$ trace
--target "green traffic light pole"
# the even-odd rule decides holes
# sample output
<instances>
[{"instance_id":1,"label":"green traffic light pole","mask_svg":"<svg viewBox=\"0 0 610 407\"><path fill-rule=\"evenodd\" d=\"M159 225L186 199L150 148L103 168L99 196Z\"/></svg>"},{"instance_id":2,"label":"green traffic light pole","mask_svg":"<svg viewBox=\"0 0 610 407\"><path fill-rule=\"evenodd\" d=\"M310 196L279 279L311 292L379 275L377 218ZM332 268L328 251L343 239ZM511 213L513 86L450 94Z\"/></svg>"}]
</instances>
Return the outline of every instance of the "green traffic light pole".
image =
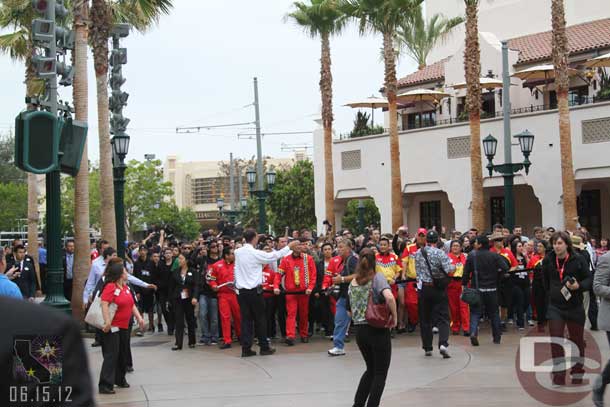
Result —
<instances>
[{"instance_id":1,"label":"green traffic light pole","mask_svg":"<svg viewBox=\"0 0 610 407\"><path fill-rule=\"evenodd\" d=\"M61 195L60 172L59 168L46 174L46 216L47 238L48 265L47 274L47 291L44 304L48 305L65 312L69 313L71 309L70 304L65 297L63 291L63 270L61 256L61 224L60 220L61 216ZM48 77L49 101L50 114L57 115L58 110L57 95L57 74ZM56 0L49 0L45 15L46 20L56 21ZM55 35L53 35L53 41L50 42L48 49L49 56L55 57L57 53Z\"/></svg>"},{"instance_id":2,"label":"green traffic light pole","mask_svg":"<svg viewBox=\"0 0 610 407\"><path fill-rule=\"evenodd\" d=\"M126 250L124 250L124 244L126 239L125 224L124 188L125 184L125 178L126 164L124 163L124 159L119 159L119 163L114 163L113 170L114 197L115 209L116 232L117 238L117 249L119 257L125 259L126 254Z\"/></svg>"}]
</instances>

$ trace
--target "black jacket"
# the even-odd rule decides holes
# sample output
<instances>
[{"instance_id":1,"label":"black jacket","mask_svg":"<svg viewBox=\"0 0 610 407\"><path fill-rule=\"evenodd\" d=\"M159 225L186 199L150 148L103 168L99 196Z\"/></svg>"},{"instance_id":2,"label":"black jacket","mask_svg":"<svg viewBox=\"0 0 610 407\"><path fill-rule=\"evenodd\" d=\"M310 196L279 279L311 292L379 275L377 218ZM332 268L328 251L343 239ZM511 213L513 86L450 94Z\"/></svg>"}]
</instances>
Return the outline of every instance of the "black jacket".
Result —
<instances>
[{"instance_id":1,"label":"black jacket","mask_svg":"<svg viewBox=\"0 0 610 407\"><path fill-rule=\"evenodd\" d=\"M509 268L504 258L500 255L487 249L480 249L471 252L467 258L462 279L462 285L465 286L473 279L472 288L492 289L497 288L500 277L507 273ZM474 274L475 266L475 260L478 277L478 287L475 286Z\"/></svg>"},{"instance_id":2,"label":"black jacket","mask_svg":"<svg viewBox=\"0 0 610 407\"><path fill-rule=\"evenodd\" d=\"M184 288L188 290L188 299L198 298L198 278L196 269L189 268L186 274L183 282L181 275L181 271L182 270L178 269L172 272L169 283L169 298L172 300L181 300L181 293Z\"/></svg>"},{"instance_id":3,"label":"black jacket","mask_svg":"<svg viewBox=\"0 0 610 407\"><path fill-rule=\"evenodd\" d=\"M28 254L24 258L23 262L18 261L13 258L7 261L7 270L10 270L14 266L18 268L20 273L21 273L19 277L12 280L19 288L24 298L34 298L37 287L37 281L34 261Z\"/></svg>"},{"instance_id":4,"label":"black jacket","mask_svg":"<svg viewBox=\"0 0 610 407\"><path fill-rule=\"evenodd\" d=\"M198 282L198 291L199 295L204 295L211 298L217 298L217 293L211 288L207 279L208 271L209 267L215 262L207 257L200 257L197 262Z\"/></svg>"},{"instance_id":5,"label":"black jacket","mask_svg":"<svg viewBox=\"0 0 610 407\"><path fill-rule=\"evenodd\" d=\"M557 266L557 258L555 252L550 252L543 261L542 268L545 288L549 295L550 306L551 305L562 310L570 310L579 308L583 311L583 293L591 289L593 277L589 270L589 266L583 257L575 252L570 254L566 264L564 265L563 280L560 280L560 275ZM567 302L561 292L566 280L566 278L573 277L579 282L579 289L575 291L571 291L572 296Z\"/></svg>"},{"instance_id":6,"label":"black jacket","mask_svg":"<svg viewBox=\"0 0 610 407\"><path fill-rule=\"evenodd\" d=\"M15 344L16 336L21 336L25 339L36 337L40 340L46 337L54 340L59 338L62 358L62 375L61 379L63 388L71 387L71 402L65 404L75 407L89 407L95 405L92 382L88 363L88 359L81 336L78 323L70 317L49 307L4 297L0 297L0 310L2 310L2 328L0 332L0 392L4 405L8 405L9 386L25 386L24 382L17 382L13 375ZM29 366L36 372L40 369L40 364L28 356L26 341L25 353L20 352L23 364ZM38 387L40 402L27 402L22 405L43 407L50 404L44 402L40 396L42 387ZM28 395L28 401L36 398L36 387L31 387L31 391ZM51 398L57 398L57 394L52 394ZM61 406L65 403L54 403Z\"/></svg>"},{"instance_id":7,"label":"black jacket","mask_svg":"<svg viewBox=\"0 0 610 407\"><path fill-rule=\"evenodd\" d=\"M325 274L326 269L325 267L324 260L322 259L316 263L316 283L314 289L312 293L314 294L317 293L321 293L322 289L322 285Z\"/></svg>"},{"instance_id":8,"label":"black jacket","mask_svg":"<svg viewBox=\"0 0 610 407\"><path fill-rule=\"evenodd\" d=\"M151 261L151 266L152 284L156 284L158 293L167 295L169 287L169 283L171 276L171 265L173 264L167 265L164 263L166 262L162 260L156 265Z\"/></svg>"}]
</instances>

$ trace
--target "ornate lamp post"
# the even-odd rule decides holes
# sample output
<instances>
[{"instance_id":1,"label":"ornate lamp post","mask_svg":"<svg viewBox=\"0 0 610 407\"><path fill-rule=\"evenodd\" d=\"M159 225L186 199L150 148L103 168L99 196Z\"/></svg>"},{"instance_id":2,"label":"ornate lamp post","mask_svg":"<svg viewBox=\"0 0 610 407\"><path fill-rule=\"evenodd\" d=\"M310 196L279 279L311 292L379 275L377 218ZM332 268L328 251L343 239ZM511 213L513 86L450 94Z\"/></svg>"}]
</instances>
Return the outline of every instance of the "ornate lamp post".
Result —
<instances>
[{"instance_id":1,"label":"ornate lamp post","mask_svg":"<svg viewBox=\"0 0 610 407\"><path fill-rule=\"evenodd\" d=\"M496 153L498 141L490 134L482 141L484 152L488 160L487 168L491 177L494 171L500 174L504 177L505 210L505 219L506 227L512 230L515 222L514 195L514 175L524 168L527 175L531 164L529 157L533 149L533 145L535 136L527 130L513 137L518 139L521 151L524 157L524 161L520 163L493 164L493 159Z\"/></svg>"},{"instance_id":2,"label":"ornate lamp post","mask_svg":"<svg viewBox=\"0 0 610 407\"><path fill-rule=\"evenodd\" d=\"M124 188L125 182L125 171L127 167L125 163L125 158L129 151L130 137L124 133L117 134L111 139L111 143L113 151L113 166L115 213L115 221L116 219L118 253L121 258L125 257L124 243L126 239L125 226Z\"/></svg>"},{"instance_id":3,"label":"ornate lamp post","mask_svg":"<svg viewBox=\"0 0 610 407\"><path fill-rule=\"evenodd\" d=\"M259 233L264 233L267 227L266 210L266 199L272 191L274 184L275 186L276 174L272 168L264 175L266 179L267 187L255 190L254 186L257 180L257 171L250 167L246 172L250 195L257 198L259 203Z\"/></svg>"}]
</instances>

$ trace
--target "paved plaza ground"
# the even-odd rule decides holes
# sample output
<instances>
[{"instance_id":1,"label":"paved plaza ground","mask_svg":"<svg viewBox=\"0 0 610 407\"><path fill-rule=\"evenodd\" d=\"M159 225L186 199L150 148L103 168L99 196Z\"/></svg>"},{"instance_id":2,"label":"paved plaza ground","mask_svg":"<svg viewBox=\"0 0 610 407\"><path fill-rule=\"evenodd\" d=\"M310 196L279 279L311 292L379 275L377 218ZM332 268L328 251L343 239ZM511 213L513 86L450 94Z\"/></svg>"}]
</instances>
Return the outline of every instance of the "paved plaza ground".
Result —
<instances>
[{"instance_id":1,"label":"paved plaza ground","mask_svg":"<svg viewBox=\"0 0 610 407\"><path fill-rule=\"evenodd\" d=\"M116 395L97 395L98 405L105 407L126 407L279 406L351 406L358 381L365 367L354 339L346 345L347 356L332 358L325 353L332 343L327 339L316 337L308 344L300 344L290 348L280 343L274 345L277 349L277 355L242 359L238 345L229 350L222 351L214 347L199 346L172 353L173 338L164 333L156 333L140 338L134 337L132 343L135 372L128 375L130 389L116 389ZM401 335L393 340L392 362L381 406L448 406L457 407L490 406L506 407L543 405L529 396L521 386L516 374L515 359L519 341L523 334L510 328L500 346L493 344L487 329L480 333L481 345L478 349L471 346L468 339L462 336L450 336L451 359L443 360L436 351L432 358L423 356L418 333ZM100 348L90 348L91 339L86 339L92 374L96 390L102 358ZM606 361L610 355L604 333L595 332L594 336ZM592 406L588 396L574 406Z\"/></svg>"}]
</instances>

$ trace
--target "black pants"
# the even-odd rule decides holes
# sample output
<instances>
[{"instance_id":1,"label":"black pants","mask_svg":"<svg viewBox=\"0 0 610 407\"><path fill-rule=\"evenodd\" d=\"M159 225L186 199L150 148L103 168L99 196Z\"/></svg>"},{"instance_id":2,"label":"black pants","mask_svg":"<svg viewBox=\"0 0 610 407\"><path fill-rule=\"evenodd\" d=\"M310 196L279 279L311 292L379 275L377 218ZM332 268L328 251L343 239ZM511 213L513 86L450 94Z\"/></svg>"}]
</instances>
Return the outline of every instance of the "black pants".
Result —
<instances>
[{"instance_id":1,"label":"black pants","mask_svg":"<svg viewBox=\"0 0 610 407\"><path fill-rule=\"evenodd\" d=\"M127 353L129 350L129 331L126 329L119 329L119 331L114 333L110 332L102 334L102 347L103 361L100 376L98 388L111 389L116 385L120 385L126 382L125 378L127 362Z\"/></svg>"},{"instance_id":2,"label":"black pants","mask_svg":"<svg viewBox=\"0 0 610 407\"><path fill-rule=\"evenodd\" d=\"M188 345L195 345L196 341L195 330L195 325L194 308L189 297L186 299L175 299L175 332L176 346L182 349L185 324L185 318L188 329Z\"/></svg>"},{"instance_id":3,"label":"black pants","mask_svg":"<svg viewBox=\"0 0 610 407\"><path fill-rule=\"evenodd\" d=\"M605 366L602 373L602 378L604 386L610 384L610 359ZM609 345L610 345L610 331L607 331L606 334Z\"/></svg>"},{"instance_id":4,"label":"black pants","mask_svg":"<svg viewBox=\"0 0 610 407\"><path fill-rule=\"evenodd\" d=\"M281 334L282 338L286 338L286 300L285 295L281 295L277 297L276 306L277 319Z\"/></svg>"},{"instance_id":5,"label":"black pants","mask_svg":"<svg viewBox=\"0 0 610 407\"><path fill-rule=\"evenodd\" d=\"M72 288L73 280L71 279L65 279L63 285L64 294L65 298L69 301L71 301L72 293Z\"/></svg>"},{"instance_id":6,"label":"black pants","mask_svg":"<svg viewBox=\"0 0 610 407\"><path fill-rule=\"evenodd\" d=\"M519 328L525 328L525 315L527 311L529 305L530 299L530 289L529 285L525 284L520 284L515 282L513 283L512 304L512 309L509 314L509 318L512 318L515 313L516 315L516 321Z\"/></svg>"},{"instance_id":7,"label":"black pants","mask_svg":"<svg viewBox=\"0 0 610 407\"><path fill-rule=\"evenodd\" d=\"M265 310L265 302L261 290L260 294L255 287L254 289L239 289L238 302L239 302L241 317L241 345L243 349L251 349L253 342L253 323L255 324L255 328L261 349L268 349L269 345L267 338L267 332Z\"/></svg>"},{"instance_id":8,"label":"black pants","mask_svg":"<svg viewBox=\"0 0 610 407\"><path fill-rule=\"evenodd\" d=\"M391 338L389 329L377 328L366 325L357 325L356 339L357 344L366 364L366 370L362 376L355 396L354 407L364 407L366 402L366 407L375 407L380 405L380 400L384 389L391 360Z\"/></svg>"},{"instance_id":9,"label":"black pants","mask_svg":"<svg viewBox=\"0 0 610 407\"><path fill-rule=\"evenodd\" d=\"M588 316L592 329L597 329L598 306L596 297L594 294L593 290L590 290L589 293L590 299L589 303Z\"/></svg>"},{"instance_id":10,"label":"black pants","mask_svg":"<svg viewBox=\"0 0 610 407\"><path fill-rule=\"evenodd\" d=\"M167 325L168 333L173 333L175 325L174 320L174 313L173 304L169 301L167 292L157 291L155 293L157 305L157 309L158 325L162 327L162 319L164 319Z\"/></svg>"},{"instance_id":11,"label":"black pants","mask_svg":"<svg viewBox=\"0 0 610 407\"><path fill-rule=\"evenodd\" d=\"M571 374L584 374L584 363L585 351L584 332L585 316L582 304L578 308L567 310L562 310L551 304L548 309L547 315L549 327L550 337L565 338L566 329L567 329L568 337L578 348L580 359L576 361L571 369ZM551 343L551 350L553 362L558 361L565 357L564 348L557 344ZM558 364L554 366L553 376L565 379L566 371L558 370L561 366Z\"/></svg>"},{"instance_id":12,"label":"black pants","mask_svg":"<svg viewBox=\"0 0 610 407\"><path fill-rule=\"evenodd\" d=\"M279 296L272 296L268 297L264 297L265 307L266 326L267 338L274 338L276 335L276 320L275 316L277 308L277 303L279 299Z\"/></svg>"},{"instance_id":13,"label":"black pants","mask_svg":"<svg viewBox=\"0 0 610 407\"><path fill-rule=\"evenodd\" d=\"M532 283L532 292L536 309L537 319L537 323L540 328L545 324L548 305L547 297L543 282L541 279L534 279Z\"/></svg>"},{"instance_id":14,"label":"black pants","mask_svg":"<svg viewBox=\"0 0 610 407\"><path fill-rule=\"evenodd\" d=\"M500 319L498 307L498 295L497 291L488 291L484 292L480 292L481 303L477 306L470 306L470 337L478 337L478 328L480 319L483 315L487 316L491 324L493 340L497 342L501 341L501 334Z\"/></svg>"},{"instance_id":15,"label":"black pants","mask_svg":"<svg viewBox=\"0 0 610 407\"><path fill-rule=\"evenodd\" d=\"M311 335L315 334L314 329L314 323L318 322L318 323L322 325L326 333L326 335L329 331L329 321L330 309L329 300L327 296L320 294L317 299L314 294L310 296L309 319L309 330Z\"/></svg>"},{"instance_id":16,"label":"black pants","mask_svg":"<svg viewBox=\"0 0 610 407\"><path fill-rule=\"evenodd\" d=\"M420 329L422 341L422 346L425 351L431 351L433 348L433 324L439 329L439 348L441 345L448 346L449 330L449 318L448 299L446 290L424 285L419 293L419 304L418 302L420 325Z\"/></svg>"}]
</instances>

